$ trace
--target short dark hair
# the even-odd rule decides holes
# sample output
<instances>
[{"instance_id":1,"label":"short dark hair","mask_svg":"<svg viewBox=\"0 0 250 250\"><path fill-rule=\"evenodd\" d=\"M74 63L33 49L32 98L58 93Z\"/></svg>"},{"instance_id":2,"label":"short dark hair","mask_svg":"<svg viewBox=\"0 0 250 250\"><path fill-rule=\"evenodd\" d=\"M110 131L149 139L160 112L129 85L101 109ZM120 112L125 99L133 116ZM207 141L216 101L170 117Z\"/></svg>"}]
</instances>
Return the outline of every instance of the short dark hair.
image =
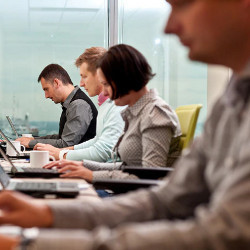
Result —
<instances>
[{"instance_id":1,"label":"short dark hair","mask_svg":"<svg viewBox=\"0 0 250 250\"><path fill-rule=\"evenodd\" d=\"M136 91L136 92L143 88L155 74L152 73L152 70L145 57L137 50L131 46L124 44L120 44L112 47L99 59L98 65L101 69L106 78L107 82L110 84L113 91L113 95L111 99L116 99L123 96L127 94L132 90Z\"/></svg>"},{"instance_id":2,"label":"short dark hair","mask_svg":"<svg viewBox=\"0 0 250 250\"><path fill-rule=\"evenodd\" d=\"M96 72L97 67L97 63L100 57L101 57L105 54L107 50L105 48L101 47L93 47L86 49L83 54L82 54L76 59L75 64L78 67L80 67L84 62L88 64L88 70L93 74L97 73Z\"/></svg>"},{"instance_id":3,"label":"short dark hair","mask_svg":"<svg viewBox=\"0 0 250 250\"><path fill-rule=\"evenodd\" d=\"M57 78L62 81L62 82L64 85L71 84L73 85L73 82L72 82L70 77L65 69L61 66L57 64L49 64L43 69L38 78L38 82L42 81L41 80L41 78L43 78L47 81L52 81L56 78Z\"/></svg>"}]
</instances>

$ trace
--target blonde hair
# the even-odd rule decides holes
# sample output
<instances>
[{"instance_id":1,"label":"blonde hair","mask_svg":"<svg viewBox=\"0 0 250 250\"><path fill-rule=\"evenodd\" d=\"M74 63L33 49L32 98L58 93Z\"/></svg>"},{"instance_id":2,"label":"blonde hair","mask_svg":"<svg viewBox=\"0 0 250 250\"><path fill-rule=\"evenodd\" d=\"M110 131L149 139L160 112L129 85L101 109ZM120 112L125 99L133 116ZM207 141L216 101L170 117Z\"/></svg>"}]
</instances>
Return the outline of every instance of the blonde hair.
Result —
<instances>
[{"instance_id":1,"label":"blonde hair","mask_svg":"<svg viewBox=\"0 0 250 250\"><path fill-rule=\"evenodd\" d=\"M105 54L107 50L105 48L101 47L93 47L86 49L83 54L82 54L76 59L75 64L78 67L80 67L84 62L88 64L88 70L94 74L95 74L97 67L97 63L100 58Z\"/></svg>"}]
</instances>

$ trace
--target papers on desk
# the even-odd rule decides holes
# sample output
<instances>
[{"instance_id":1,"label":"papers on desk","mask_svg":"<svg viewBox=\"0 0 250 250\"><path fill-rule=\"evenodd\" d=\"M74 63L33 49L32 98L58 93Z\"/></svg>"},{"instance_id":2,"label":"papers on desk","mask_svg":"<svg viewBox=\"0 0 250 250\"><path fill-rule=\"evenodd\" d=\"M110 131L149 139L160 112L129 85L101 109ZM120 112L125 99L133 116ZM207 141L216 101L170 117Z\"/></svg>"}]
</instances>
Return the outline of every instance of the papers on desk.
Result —
<instances>
[{"instance_id":1,"label":"papers on desk","mask_svg":"<svg viewBox=\"0 0 250 250\"><path fill-rule=\"evenodd\" d=\"M11 161L13 162L15 166L20 167L29 167L30 165L29 161L28 161L25 159L16 159ZM4 160L0 160L1 165L6 172L10 172L11 170L11 166L8 162Z\"/></svg>"},{"instance_id":2,"label":"papers on desk","mask_svg":"<svg viewBox=\"0 0 250 250\"><path fill-rule=\"evenodd\" d=\"M35 227L30 228L23 230L23 228L17 226L5 225L4 226L0 226L0 234L6 235L9 236L20 236L24 235L25 236L29 235L29 237L35 236L34 237L38 235L39 231L39 229Z\"/></svg>"},{"instance_id":3,"label":"papers on desk","mask_svg":"<svg viewBox=\"0 0 250 250\"><path fill-rule=\"evenodd\" d=\"M5 225L7 226L0 226L0 234L11 236L17 236L21 235L22 229L21 227L15 226L9 226Z\"/></svg>"},{"instance_id":4,"label":"papers on desk","mask_svg":"<svg viewBox=\"0 0 250 250\"><path fill-rule=\"evenodd\" d=\"M27 164L28 167L29 165L29 160L25 159L12 159L11 161L14 163L19 164L23 164L21 165L26 164ZM0 161L2 165L9 165L9 163L3 159L0 160Z\"/></svg>"},{"instance_id":5,"label":"papers on desk","mask_svg":"<svg viewBox=\"0 0 250 250\"><path fill-rule=\"evenodd\" d=\"M11 161L14 163L29 163L30 162L29 159L12 159Z\"/></svg>"},{"instance_id":6,"label":"papers on desk","mask_svg":"<svg viewBox=\"0 0 250 250\"><path fill-rule=\"evenodd\" d=\"M90 184L84 183L78 183L79 190L85 190L89 188L90 186Z\"/></svg>"}]
</instances>

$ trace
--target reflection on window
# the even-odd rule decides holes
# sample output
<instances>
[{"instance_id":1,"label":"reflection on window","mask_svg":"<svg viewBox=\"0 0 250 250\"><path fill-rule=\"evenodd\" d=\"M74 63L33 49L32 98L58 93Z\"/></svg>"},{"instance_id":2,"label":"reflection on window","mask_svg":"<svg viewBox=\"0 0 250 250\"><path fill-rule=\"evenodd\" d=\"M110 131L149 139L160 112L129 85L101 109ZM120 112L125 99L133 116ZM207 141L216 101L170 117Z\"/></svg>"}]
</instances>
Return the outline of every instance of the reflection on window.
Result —
<instances>
[{"instance_id":1,"label":"reflection on window","mask_svg":"<svg viewBox=\"0 0 250 250\"><path fill-rule=\"evenodd\" d=\"M191 62L187 59L186 50L179 43L177 39L173 36L166 36L163 31L171 7L165 1L159 0L127 0L125 1L120 1L119 10L119 42L129 44L135 47L145 55L151 65L153 70L156 75L149 85L157 89L160 95L174 108L181 105L199 103L203 104L197 127L197 132L200 133L206 115L207 91L207 67L200 64Z\"/></svg>"}]
</instances>

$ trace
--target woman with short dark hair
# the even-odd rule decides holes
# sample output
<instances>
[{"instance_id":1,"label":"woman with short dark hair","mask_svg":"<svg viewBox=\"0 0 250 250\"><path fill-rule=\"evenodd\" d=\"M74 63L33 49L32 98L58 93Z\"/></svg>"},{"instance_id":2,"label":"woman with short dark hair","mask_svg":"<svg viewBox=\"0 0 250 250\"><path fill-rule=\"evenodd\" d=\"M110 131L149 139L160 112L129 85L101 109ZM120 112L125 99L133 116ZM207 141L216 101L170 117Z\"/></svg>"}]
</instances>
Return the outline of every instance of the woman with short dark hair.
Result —
<instances>
[{"instance_id":1,"label":"woman with short dark hair","mask_svg":"<svg viewBox=\"0 0 250 250\"><path fill-rule=\"evenodd\" d=\"M143 55L136 49L128 45L120 44L112 47L99 59L97 73L100 81L104 87L104 95L108 96L114 101L117 106L128 106L121 113L125 123L124 133L119 139L113 151L114 158L112 163L101 163L93 161L83 160L83 162L71 161L63 161L51 163L47 167L59 166L62 173L61 177L78 177L83 178L90 182L93 180L110 178L121 179L134 177L119 170L123 164L128 165L147 167L152 166L164 167L173 164L173 159L179 152L179 141L181 133L180 126L177 116L173 110L157 95L155 90L149 90L146 86L149 81L154 75L149 64ZM116 161L120 158L121 162Z\"/></svg>"},{"instance_id":2,"label":"woman with short dark hair","mask_svg":"<svg viewBox=\"0 0 250 250\"><path fill-rule=\"evenodd\" d=\"M152 70L145 57L137 50L131 46L122 44L115 46L111 47L100 59L98 65L101 70L105 76L106 80L111 86L113 93L112 99L114 100L129 93L132 90L136 91L136 92L140 90L156 75L152 73Z\"/></svg>"}]
</instances>

